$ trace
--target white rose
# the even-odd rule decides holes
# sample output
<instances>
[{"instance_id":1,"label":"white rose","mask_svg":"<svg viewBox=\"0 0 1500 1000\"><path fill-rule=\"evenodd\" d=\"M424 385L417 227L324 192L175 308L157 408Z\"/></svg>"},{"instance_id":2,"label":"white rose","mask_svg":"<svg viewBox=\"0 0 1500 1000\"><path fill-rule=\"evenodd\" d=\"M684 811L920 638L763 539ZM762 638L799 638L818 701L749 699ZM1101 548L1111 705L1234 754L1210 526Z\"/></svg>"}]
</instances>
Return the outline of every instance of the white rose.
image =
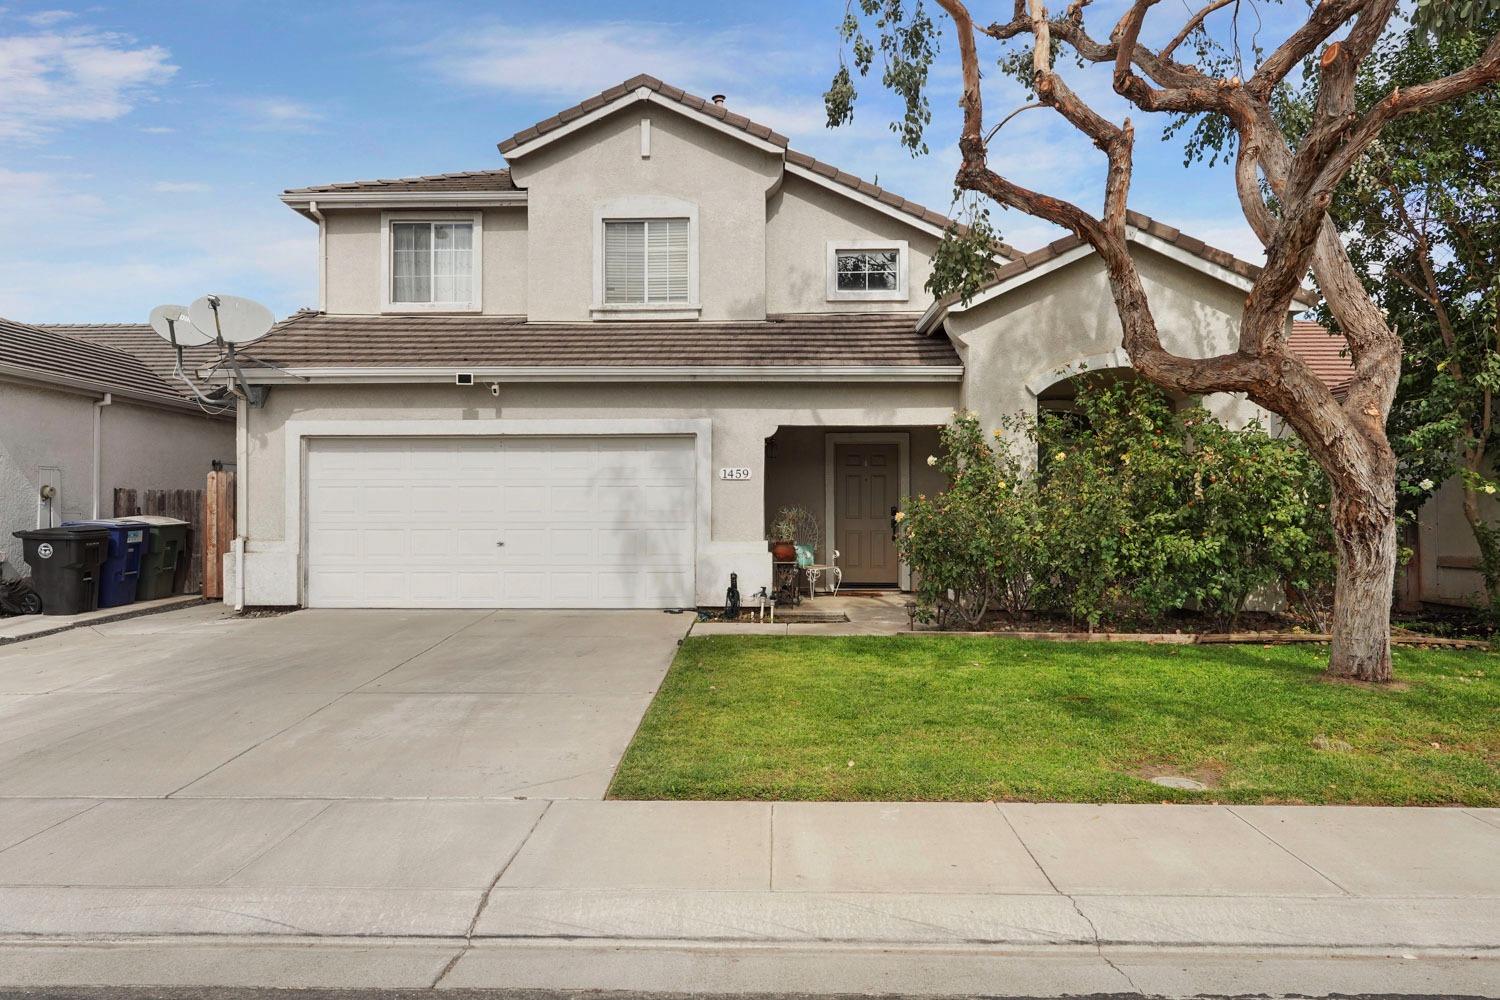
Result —
<instances>
[{"instance_id":1,"label":"white rose","mask_svg":"<svg viewBox=\"0 0 1500 1000\"><path fill-rule=\"evenodd\" d=\"M1424 478L1423 480L1419 482L1419 488L1425 491L1431 491L1434 487L1433 480Z\"/></svg>"},{"instance_id":2,"label":"white rose","mask_svg":"<svg viewBox=\"0 0 1500 1000\"><path fill-rule=\"evenodd\" d=\"M930 467L935 467L938 462L937 456L933 455L929 455L926 460L926 464Z\"/></svg>"},{"instance_id":3,"label":"white rose","mask_svg":"<svg viewBox=\"0 0 1500 1000\"><path fill-rule=\"evenodd\" d=\"M903 522L906 516L905 512L901 511L897 511L893 516L894 521L898 523Z\"/></svg>"},{"instance_id":4,"label":"white rose","mask_svg":"<svg viewBox=\"0 0 1500 1000\"><path fill-rule=\"evenodd\" d=\"M1065 460L1067 456L1066 452L1060 451L1054 456L1056 461L1061 461Z\"/></svg>"},{"instance_id":5,"label":"white rose","mask_svg":"<svg viewBox=\"0 0 1500 1000\"><path fill-rule=\"evenodd\" d=\"M1496 493L1496 486L1492 483L1487 483L1484 487L1484 493L1492 495Z\"/></svg>"}]
</instances>

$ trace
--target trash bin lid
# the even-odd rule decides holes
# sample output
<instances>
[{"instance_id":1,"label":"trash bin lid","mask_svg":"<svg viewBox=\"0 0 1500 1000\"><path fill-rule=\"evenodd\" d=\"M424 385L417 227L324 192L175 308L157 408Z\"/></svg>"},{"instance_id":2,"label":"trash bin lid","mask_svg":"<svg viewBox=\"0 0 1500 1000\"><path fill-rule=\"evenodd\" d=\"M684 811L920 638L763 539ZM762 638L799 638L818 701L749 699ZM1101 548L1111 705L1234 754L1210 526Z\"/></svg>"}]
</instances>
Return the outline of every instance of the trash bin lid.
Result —
<instances>
[{"instance_id":1,"label":"trash bin lid","mask_svg":"<svg viewBox=\"0 0 1500 1000\"><path fill-rule=\"evenodd\" d=\"M158 526L167 525L188 525L188 521L161 515L138 515L128 518L119 520L126 520Z\"/></svg>"},{"instance_id":2,"label":"trash bin lid","mask_svg":"<svg viewBox=\"0 0 1500 1000\"><path fill-rule=\"evenodd\" d=\"M116 528L128 525L138 526L143 523L142 518L132 517L122 517L120 518L104 518L72 520L63 522L62 527L81 526L111 528Z\"/></svg>"},{"instance_id":3,"label":"trash bin lid","mask_svg":"<svg viewBox=\"0 0 1500 1000\"><path fill-rule=\"evenodd\" d=\"M63 540L81 538L108 537L108 526L70 523L59 527L25 530L13 532L14 537L24 540Z\"/></svg>"}]
</instances>

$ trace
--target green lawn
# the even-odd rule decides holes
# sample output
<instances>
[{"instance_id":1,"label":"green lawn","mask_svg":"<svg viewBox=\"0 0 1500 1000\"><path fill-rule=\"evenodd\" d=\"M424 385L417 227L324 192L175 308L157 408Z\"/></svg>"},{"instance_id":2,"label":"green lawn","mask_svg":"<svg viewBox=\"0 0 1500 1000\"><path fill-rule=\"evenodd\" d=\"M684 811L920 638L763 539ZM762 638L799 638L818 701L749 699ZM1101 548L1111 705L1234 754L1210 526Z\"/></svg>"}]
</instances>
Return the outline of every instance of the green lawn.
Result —
<instances>
[{"instance_id":1,"label":"green lawn","mask_svg":"<svg viewBox=\"0 0 1500 1000\"><path fill-rule=\"evenodd\" d=\"M684 644L615 776L610 797L680 799L1178 801L1500 805L1500 656L1475 652L1400 650L1395 655L1399 688L1376 689L1322 680L1325 646L1166 646L1037 642L976 637L718 637L691 637ZM1171 790L1144 780L1164 769L1213 778L1219 786L1206 792Z\"/></svg>"}]
</instances>

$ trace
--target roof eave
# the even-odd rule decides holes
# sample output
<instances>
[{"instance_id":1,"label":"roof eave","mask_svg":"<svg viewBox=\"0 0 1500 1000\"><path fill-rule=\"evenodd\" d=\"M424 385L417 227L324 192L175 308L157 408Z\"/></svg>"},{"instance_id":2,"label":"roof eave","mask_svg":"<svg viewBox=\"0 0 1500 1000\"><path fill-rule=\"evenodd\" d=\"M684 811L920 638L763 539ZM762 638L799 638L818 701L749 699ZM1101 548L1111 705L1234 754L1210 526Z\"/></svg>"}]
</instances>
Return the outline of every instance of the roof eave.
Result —
<instances>
[{"instance_id":1,"label":"roof eave","mask_svg":"<svg viewBox=\"0 0 1500 1000\"><path fill-rule=\"evenodd\" d=\"M24 366L0 363L0 377L37 385L64 389L86 395L101 396L108 393L115 398L142 405L180 412L203 413L197 404L185 398L163 396L115 386L95 380L75 378ZM215 414L203 414L215 417L222 416Z\"/></svg>"},{"instance_id":2,"label":"roof eave","mask_svg":"<svg viewBox=\"0 0 1500 1000\"><path fill-rule=\"evenodd\" d=\"M307 217L312 218L311 207L345 209L456 208L502 207L523 206L527 204L527 191L453 191L343 192L313 193L294 191L285 192L279 197L283 203Z\"/></svg>"},{"instance_id":3,"label":"roof eave","mask_svg":"<svg viewBox=\"0 0 1500 1000\"><path fill-rule=\"evenodd\" d=\"M826 382L831 380L854 382L955 382L963 379L963 365L837 365L609 366L585 365L523 366L467 365L461 363L439 367L357 366L293 367L281 371L244 369L246 381L261 384L333 383L356 384L414 383L454 383L456 373L472 374L476 382ZM223 381L230 377L221 371L210 376L208 381Z\"/></svg>"},{"instance_id":4,"label":"roof eave","mask_svg":"<svg viewBox=\"0 0 1500 1000\"><path fill-rule=\"evenodd\" d=\"M690 118L718 131L768 153L779 155L786 149L788 139L774 132L767 138L762 138L681 102L661 94L651 87L642 84L556 127L521 140L514 136L497 144L497 148L508 161L514 161L585 129L622 109L637 103L650 103Z\"/></svg>"}]
</instances>

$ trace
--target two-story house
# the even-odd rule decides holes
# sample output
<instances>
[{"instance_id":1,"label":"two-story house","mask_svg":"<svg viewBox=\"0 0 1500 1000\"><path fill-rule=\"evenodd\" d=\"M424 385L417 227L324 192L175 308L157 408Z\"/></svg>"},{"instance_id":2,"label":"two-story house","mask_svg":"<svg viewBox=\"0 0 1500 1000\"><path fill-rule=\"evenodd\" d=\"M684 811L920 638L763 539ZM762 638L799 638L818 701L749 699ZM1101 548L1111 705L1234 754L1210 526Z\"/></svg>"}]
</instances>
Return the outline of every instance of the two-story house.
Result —
<instances>
[{"instance_id":1,"label":"two-story house","mask_svg":"<svg viewBox=\"0 0 1500 1000\"><path fill-rule=\"evenodd\" d=\"M898 587L908 581L893 544L892 514L906 496L942 488L927 460L956 408L975 409L988 424L1067 398L1067 379L1081 369L1126 368L1115 311L1098 257L1074 238L1010 259L987 290L967 305L935 303L924 288L948 218L789 148L785 137L712 101L640 75L499 142L507 169L289 189L281 200L319 226L319 310L294 315L251 349L250 379L269 390L239 414L244 603L346 607L672 607L721 604L732 572L746 593L770 581L766 521L784 504L809 508L823 523L822 561L837 550L845 584ZM1256 268L1142 216L1132 218L1132 236L1158 321L1172 349L1205 355L1234 348L1240 307Z\"/></svg>"}]
</instances>

